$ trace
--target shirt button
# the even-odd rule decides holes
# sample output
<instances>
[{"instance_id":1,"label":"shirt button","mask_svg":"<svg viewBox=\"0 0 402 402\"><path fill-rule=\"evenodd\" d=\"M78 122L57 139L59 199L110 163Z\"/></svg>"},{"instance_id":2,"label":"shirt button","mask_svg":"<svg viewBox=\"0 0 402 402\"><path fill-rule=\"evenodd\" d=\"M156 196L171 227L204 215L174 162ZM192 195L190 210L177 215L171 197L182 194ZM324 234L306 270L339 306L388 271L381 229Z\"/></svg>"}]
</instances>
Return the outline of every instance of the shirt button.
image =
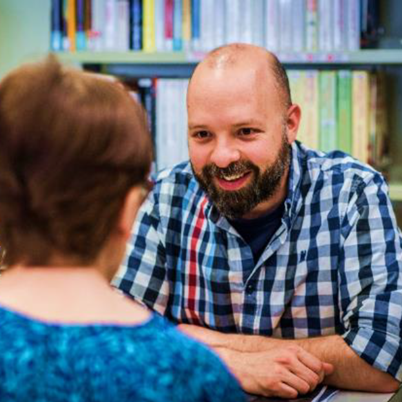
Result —
<instances>
[{"instance_id":1,"label":"shirt button","mask_svg":"<svg viewBox=\"0 0 402 402\"><path fill-rule=\"evenodd\" d=\"M255 289L253 284L248 284L246 288L246 292L247 294L251 294L253 293Z\"/></svg>"}]
</instances>

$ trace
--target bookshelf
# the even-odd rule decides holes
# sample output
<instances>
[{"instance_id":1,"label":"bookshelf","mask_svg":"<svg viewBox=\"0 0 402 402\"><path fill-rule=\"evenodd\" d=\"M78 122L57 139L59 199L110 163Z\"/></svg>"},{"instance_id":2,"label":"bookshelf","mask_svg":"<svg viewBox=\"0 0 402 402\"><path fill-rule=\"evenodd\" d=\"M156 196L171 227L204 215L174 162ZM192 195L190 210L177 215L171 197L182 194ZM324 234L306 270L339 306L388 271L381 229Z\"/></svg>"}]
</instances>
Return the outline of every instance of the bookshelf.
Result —
<instances>
[{"instance_id":1,"label":"bookshelf","mask_svg":"<svg viewBox=\"0 0 402 402\"><path fill-rule=\"evenodd\" d=\"M402 42L402 2L398 0L380 0L381 14L380 25L386 27L379 40L376 49L367 49L355 51L331 52L277 52L278 56L288 69L318 69L322 70L335 69L361 69L386 71L388 77L387 86L390 128L390 154L392 162L389 173L391 199L401 206L400 223L402 223L402 113ZM32 0L0 0L0 78L11 69L23 62L39 58L48 53L50 46L50 28L51 0L35 0L35 7L32 6ZM131 78L148 77L176 77L187 78L205 53L201 51L159 52L127 51L110 51L92 52L88 51L66 52L57 52L57 56L64 62Z\"/></svg>"}]
</instances>

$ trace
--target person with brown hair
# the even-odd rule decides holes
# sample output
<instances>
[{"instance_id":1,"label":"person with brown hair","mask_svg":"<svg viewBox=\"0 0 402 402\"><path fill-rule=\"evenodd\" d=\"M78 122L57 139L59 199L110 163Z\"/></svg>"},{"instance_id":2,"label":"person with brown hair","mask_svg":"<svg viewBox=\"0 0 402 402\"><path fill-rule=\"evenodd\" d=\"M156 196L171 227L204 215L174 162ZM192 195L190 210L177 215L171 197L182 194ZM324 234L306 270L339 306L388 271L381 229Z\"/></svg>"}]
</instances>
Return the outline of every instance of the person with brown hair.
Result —
<instances>
[{"instance_id":1,"label":"person with brown hair","mask_svg":"<svg viewBox=\"0 0 402 402\"><path fill-rule=\"evenodd\" d=\"M5 268L0 277L0 400L27 401L178 401L223 401L229 394L231 401L244 400L240 388L218 358L204 347L180 333L163 319L117 293L109 284L120 263L134 218L148 188L147 179L152 159L152 147L143 110L121 85L78 71L61 66L53 57L44 62L25 66L14 71L0 83L0 238Z\"/></svg>"}]
</instances>

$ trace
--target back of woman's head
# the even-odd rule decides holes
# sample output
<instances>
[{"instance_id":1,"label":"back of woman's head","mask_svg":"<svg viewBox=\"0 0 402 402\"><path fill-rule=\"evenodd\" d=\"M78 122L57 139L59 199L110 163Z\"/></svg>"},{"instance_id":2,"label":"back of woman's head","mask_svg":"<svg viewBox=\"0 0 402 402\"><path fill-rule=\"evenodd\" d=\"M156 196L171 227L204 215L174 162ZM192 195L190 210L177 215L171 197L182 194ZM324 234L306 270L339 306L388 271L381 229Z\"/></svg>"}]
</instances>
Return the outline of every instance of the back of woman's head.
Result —
<instances>
[{"instance_id":1,"label":"back of woman's head","mask_svg":"<svg viewBox=\"0 0 402 402\"><path fill-rule=\"evenodd\" d=\"M5 263L9 265L20 263L31 265L47 265L53 252L64 255L89 264L96 258L115 226L126 194L133 186L142 184L146 179L152 159L152 147L143 110L121 85L83 72L62 67L54 58L48 58L45 62L21 67L10 74L0 83L0 246L6 250Z\"/></svg>"}]
</instances>

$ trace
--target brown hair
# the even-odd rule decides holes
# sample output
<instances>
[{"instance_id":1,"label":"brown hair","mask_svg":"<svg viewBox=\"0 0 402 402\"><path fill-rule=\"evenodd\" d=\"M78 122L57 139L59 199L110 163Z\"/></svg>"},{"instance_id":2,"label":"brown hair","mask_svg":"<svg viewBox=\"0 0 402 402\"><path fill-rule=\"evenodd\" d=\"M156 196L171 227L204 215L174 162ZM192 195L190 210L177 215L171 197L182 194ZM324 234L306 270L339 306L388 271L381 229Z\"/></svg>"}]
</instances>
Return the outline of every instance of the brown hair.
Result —
<instances>
[{"instance_id":1,"label":"brown hair","mask_svg":"<svg viewBox=\"0 0 402 402\"><path fill-rule=\"evenodd\" d=\"M147 128L144 111L121 84L104 80L80 71L63 67L55 58L49 57L45 62L21 67L10 74L0 83L0 244L6 252L4 262L8 265L23 263L27 265L48 265L52 253L58 253L75 259L81 263L89 264L95 259L115 226L125 197L129 189L144 182L148 175L152 158L151 138Z\"/></svg>"}]
</instances>

